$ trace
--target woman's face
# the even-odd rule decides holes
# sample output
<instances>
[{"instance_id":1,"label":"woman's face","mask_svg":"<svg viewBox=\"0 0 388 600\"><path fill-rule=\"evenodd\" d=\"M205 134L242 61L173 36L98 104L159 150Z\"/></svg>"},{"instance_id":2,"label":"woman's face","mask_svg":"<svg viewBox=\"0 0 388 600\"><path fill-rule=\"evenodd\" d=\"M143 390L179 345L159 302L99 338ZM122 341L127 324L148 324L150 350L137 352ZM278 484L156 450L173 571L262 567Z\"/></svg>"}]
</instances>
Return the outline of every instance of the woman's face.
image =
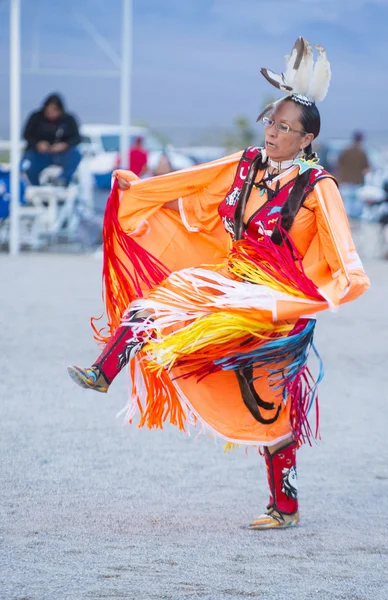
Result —
<instances>
[{"instance_id":1,"label":"woman's face","mask_svg":"<svg viewBox=\"0 0 388 600\"><path fill-rule=\"evenodd\" d=\"M265 126L265 147L268 157L278 162L295 158L301 150L309 145L315 137L310 133L305 134L299 132L303 132L303 127L300 121L301 111L301 107L291 101L287 101L279 104L273 112L268 115L268 118L275 122L272 126ZM288 132L280 132L275 125L280 123L287 125L291 128Z\"/></svg>"},{"instance_id":2,"label":"woman's face","mask_svg":"<svg viewBox=\"0 0 388 600\"><path fill-rule=\"evenodd\" d=\"M47 119L51 121L55 121L59 119L61 117L62 113L62 112L58 106L54 103L49 103L44 110L44 114Z\"/></svg>"}]
</instances>

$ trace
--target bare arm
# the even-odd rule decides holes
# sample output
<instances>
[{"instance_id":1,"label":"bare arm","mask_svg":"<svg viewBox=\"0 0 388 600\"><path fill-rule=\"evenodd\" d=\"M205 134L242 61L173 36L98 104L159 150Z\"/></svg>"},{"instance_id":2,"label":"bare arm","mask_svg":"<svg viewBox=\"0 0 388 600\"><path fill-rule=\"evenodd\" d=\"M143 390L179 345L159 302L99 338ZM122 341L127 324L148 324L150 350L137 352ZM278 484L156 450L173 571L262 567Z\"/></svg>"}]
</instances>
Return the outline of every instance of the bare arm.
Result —
<instances>
[{"instance_id":1,"label":"bare arm","mask_svg":"<svg viewBox=\"0 0 388 600\"><path fill-rule=\"evenodd\" d=\"M164 204L164 207L174 210L178 212L179 212L179 202L176 198L176 200L171 201Z\"/></svg>"}]
</instances>

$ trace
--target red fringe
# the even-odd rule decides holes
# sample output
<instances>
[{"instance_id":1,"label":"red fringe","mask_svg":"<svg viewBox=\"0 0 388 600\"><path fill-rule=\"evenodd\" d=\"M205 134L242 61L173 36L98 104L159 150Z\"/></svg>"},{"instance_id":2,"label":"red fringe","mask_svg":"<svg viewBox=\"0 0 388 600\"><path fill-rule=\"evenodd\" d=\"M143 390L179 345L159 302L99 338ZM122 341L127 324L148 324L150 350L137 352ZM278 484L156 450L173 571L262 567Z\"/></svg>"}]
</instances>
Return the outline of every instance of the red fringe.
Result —
<instances>
[{"instance_id":1,"label":"red fringe","mask_svg":"<svg viewBox=\"0 0 388 600\"><path fill-rule=\"evenodd\" d=\"M165 369L157 373L149 370L145 362L141 361L139 363L144 380L147 396L145 400L145 405L143 406L139 393L135 386L135 371L134 360L130 364L133 387L132 393L137 397L137 403L140 414L139 428L146 426L150 429L156 428L163 429L163 424L168 420L173 425L178 427L181 431L185 431L185 427L186 415L182 407L177 391Z\"/></svg>"},{"instance_id":2,"label":"red fringe","mask_svg":"<svg viewBox=\"0 0 388 600\"><path fill-rule=\"evenodd\" d=\"M104 342L112 335L119 325L124 312L132 301L143 296L142 284L150 289L159 284L169 275L169 271L165 265L140 245L122 229L118 216L120 201L117 181L115 181L106 205L103 229L103 298L105 303L109 332L108 337L102 333L105 328L99 329L95 326L96 317L90 320L97 340Z\"/></svg>"},{"instance_id":3,"label":"red fringe","mask_svg":"<svg viewBox=\"0 0 388 600\"><path fill-rule=\"evenodd\" d=\"M291 395L290 420L294 438L299 448L305 442L312 446L312 439L320 439L319 426L319 406L318 395L316 392L315 403L315 417L316 415L315 431L313 431L308 418L308 415L312 389L315 384L314 380L307 366L305 366L302 370L286 387L287 393Z\"/></svg>"},{"instance_id":4,"label":"red fringe","mask_svg":"<svg viewBox=\"0 0 388 600\"><path fill-rule=\"evenodd\" d=\"M274 278L281 283L291 286L295 290L304 294L309 298L319 300L324 300L313 281L307 277L304 271L301 257L287 232L281 229L283 240L283 245L278 245L273 242L269 236L264 236L260 242L254 240L250 238L234 242L230 255L242 256L246 258L266 274Z\"/></svg>"}]
</instances>

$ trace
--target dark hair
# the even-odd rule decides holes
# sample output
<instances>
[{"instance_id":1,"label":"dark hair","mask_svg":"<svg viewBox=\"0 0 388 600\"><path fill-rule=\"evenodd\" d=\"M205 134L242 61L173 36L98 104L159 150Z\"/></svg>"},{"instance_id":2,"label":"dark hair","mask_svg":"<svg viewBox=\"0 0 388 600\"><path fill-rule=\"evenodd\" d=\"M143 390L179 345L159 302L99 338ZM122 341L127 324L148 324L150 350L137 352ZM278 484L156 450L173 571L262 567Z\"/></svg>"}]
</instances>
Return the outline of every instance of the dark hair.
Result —
<instances>
[{"instance_id":1,"label":"dark hair","mask_svg":"<svg viewBox=\"0 0 388 600\"><path fill-rule=\"evenodd\" d=\"M42 112L46 109L48 105L53 104L62 112L65 112L65 108L63 99L60 95L56 93L51 93L44 101L42 107Z\"/></svg>"},{"instance_id":2,"label":"dark hair","mask_svg":"<svg viewBox=\"0 0 388 600\"><path fill-rule=\"evenodd\" d=\"M294 185L281 211L281 228L288 232L291 228L297 213L301 206L306 195L306 188L309 184L311 172L308 169L305 173L298 175ZM290 96L283 101L288 102L293 102L301 108L300 120L303 130L307 133L312 133L316 139L320 132L321 124L320 113L315 103L308 105L298 102ZM282 244L283 238L278 227L276 227L272 236L272 240L277 244ZM310 143L304 150L306 160L316 157Z\"/></svg>"},{"instance_id":3,"label":"dark hair","mask_svg":"<svg viewBox=\"0 0 388 600\"><path fill-rule=\"evenodd\" d=\"M353 138L354 142L362 142L364 138L364 134L360 131L356 131L355 133L354 131Z\"/></svg>"},{"instance_id":4,"label":"dark hair","mask_svg":"<svg viewBox=\"0 0 388 600\"><path fill-rule=\"evenodd\" d=\"M298 175L294 185L287 199L282 208L280 224L282 229L288 232L291 228L296 215L300 208L304 200L306 194L305 190L309 183L310 179L310 170L306 170L304 174ZM243 223L243 215L257 172L267 168L267 160L263 161L261 153L254 159L244 183L240 196L240 200L236 208L234 220L236 239L240 239L242 235ZM299 106L301 110L300 120L303 130L314 135L314 139L319 135L321 124L320 114L315 104L305 105L290 96L284 99L284 102L293 102ZM279 245L283 244L284 239L278 226L276 226L274 230L271 238L274 243ZM306 160L316 157L310 143L304 150Z\"/></svg>"}]
</instances>

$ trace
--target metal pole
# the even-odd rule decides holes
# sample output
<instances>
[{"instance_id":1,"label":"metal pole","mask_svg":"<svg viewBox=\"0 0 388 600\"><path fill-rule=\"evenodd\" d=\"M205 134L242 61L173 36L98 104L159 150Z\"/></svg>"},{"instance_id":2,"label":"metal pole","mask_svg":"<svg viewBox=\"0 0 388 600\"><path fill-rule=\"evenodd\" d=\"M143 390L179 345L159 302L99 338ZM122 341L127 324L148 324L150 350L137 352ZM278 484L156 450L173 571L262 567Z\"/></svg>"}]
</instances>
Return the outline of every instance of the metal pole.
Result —
<instances>
[{"instance_id":1,"label":"metal pole","mask_svg":"<svg viewBox=\"0 0 388 600\"><path fill-rule=\"evenodd\" d=\"M20 73L21 69L20 56L20 0L11 0L10 9L10 126L11 148L11 172L10 191L11 195L10 218L10 231L9 250L11 255L18 255L20 246L19 235L20 182L20 130L21 126L20 109L20 85L21 77Z\"/></svg>"},{"instance_id":2,"label":"metal pole","mask_svg":"<svg viewBox=\"0 0 388 600\"><path fill-rule=\"evenodd\" d=\"M122 0L122 39L121 62L120 97L120 147L121 167L127 169L129 165L129 137L130 115L130 95L132 52L132 0Z\"/></svg>"}]
</instances>

